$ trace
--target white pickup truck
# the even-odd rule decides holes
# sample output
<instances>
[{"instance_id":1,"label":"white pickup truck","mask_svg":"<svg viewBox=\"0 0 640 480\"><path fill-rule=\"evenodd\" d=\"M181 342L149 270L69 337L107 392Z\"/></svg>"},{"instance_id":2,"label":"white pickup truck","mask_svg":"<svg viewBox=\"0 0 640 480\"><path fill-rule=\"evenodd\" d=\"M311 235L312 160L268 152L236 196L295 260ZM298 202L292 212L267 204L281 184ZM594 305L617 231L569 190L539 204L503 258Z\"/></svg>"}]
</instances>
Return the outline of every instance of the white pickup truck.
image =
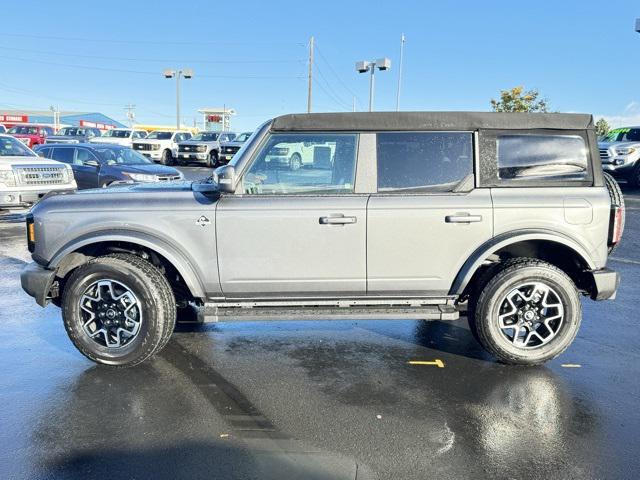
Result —
<instances>
[{"instance_id":1,"label":"white pickup truck","mask_svg":"<svg viewBox=\"0 0 640 480\"><path fill-rule=\"evenodd\" d=\"M72 191L78 188L70 165L52 160L42 158L37 155L18 140L8 135L0 135L0 208L19 207L29 205L34 203L51 191Z\"/></svg>"},{"instance_id":2,"label":"white pickup truck","mask_svg":"<svg viewBox=\"0 0 640 480\"><path fill-rule=\"evenodd\" d=\"M148 134L146 138L134 141L132 147L136 151L153 160L158 161L164 165L171 165L177 157L178 151L178 144L188 140L192 137L191 133L187 131L154 131Z\"/></svg>"},{"instance_id":3,"label":"white pickup truck","mask_svg":"<svg viewBox=\"0 0 640 480\"><path fill-rule=\"evenodd\" d=\"M89 140L90 143L100 143L115 144L128 147L131 147L133 142L139 139L145 138L147 136L147 132L143 130L132 129L128 128L117 128L106 131L101 137L94 137Z\"/></svg>"}]
</instances>

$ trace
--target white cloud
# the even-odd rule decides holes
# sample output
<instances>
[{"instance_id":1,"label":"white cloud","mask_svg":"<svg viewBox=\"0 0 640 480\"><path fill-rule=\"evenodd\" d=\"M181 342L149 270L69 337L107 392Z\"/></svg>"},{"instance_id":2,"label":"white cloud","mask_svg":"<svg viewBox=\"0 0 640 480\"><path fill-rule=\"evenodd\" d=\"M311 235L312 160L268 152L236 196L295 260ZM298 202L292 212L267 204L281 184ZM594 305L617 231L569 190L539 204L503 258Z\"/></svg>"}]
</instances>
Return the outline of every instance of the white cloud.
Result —
<instances>
[{"instance_id":1,"label":"white cloud","mask_svg":"<svg viewBox=\"0 0 640 480\"><path fill-rule=\"evenodd\" d=\"M599 114L594 114L594 118L596 121L600 118L604 118L612 128L624 127L640 125L640 103L632 99L626 106L622 113L617 115Z\"/></svg>"}]
</instances>

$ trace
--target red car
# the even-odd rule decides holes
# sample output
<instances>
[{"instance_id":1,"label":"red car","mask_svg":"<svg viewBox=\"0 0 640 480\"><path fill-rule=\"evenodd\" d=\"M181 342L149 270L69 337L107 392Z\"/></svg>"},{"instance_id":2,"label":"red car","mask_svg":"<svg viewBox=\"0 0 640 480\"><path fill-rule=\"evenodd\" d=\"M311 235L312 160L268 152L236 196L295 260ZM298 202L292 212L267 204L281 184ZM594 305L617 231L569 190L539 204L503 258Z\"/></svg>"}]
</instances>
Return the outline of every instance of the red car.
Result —
<instances>
[{"instance_id":1,"label":"red car","mask_svg":"<svg viewBox=\"0 0 640 480\"><path fill-rule=\"evenodd\" d=\"M47 136L55 133L52 127L41 125L15 125L6 133L18 139L28 147L32 149L35 145L44 144Z\"/></svg>"}]
</instances>

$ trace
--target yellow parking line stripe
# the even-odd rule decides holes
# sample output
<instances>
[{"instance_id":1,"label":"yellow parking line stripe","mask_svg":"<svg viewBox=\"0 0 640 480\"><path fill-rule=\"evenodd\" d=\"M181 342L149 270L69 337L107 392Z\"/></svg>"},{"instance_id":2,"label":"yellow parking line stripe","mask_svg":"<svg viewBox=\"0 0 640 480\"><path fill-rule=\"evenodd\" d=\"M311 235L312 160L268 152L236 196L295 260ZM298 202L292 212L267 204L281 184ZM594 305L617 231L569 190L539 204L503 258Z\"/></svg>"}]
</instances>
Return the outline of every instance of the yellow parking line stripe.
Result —
<instances>
[{"instance_id":1,"label":"yellow parking line stripe","mask_svg":"<svg viewBox=\"0 0 640 480\"><path fill-rule=\"evenodd\" d=\"M436 366L439 368L444 368L445 366L444 362L443 361L439 359L435 359L434 361L426 361L412 360L408 362L408 364L413 365L423 365Z\"/></svg>"}]
</instances>

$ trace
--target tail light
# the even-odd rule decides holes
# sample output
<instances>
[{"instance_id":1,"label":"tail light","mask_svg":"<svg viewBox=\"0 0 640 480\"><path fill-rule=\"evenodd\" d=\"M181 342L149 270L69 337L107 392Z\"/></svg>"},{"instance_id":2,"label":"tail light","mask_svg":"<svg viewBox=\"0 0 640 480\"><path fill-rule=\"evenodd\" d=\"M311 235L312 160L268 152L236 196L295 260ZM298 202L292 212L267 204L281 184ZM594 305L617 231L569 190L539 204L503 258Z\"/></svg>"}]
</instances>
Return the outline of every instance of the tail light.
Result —
<instances>
[{"instance_id":1,"label":"tail light","mask_svg":"<svg viewBox=\"0 0 640 480\"><path fill-rule=\"evenodd\" d=\"M26 217L26 227L27 241L27 245L29 252L33 253L35 249L35 228L33 215L29 213Z\"/></svg>"},{"instance_id":2,"label":"tail light","mask_svg":"<svg viewBox=\"0 0 640 480\"><path fill-rule=\"evenodd\" d=\"M612 205L611 210L611 216L609 234L609 238L608 245L615 245L620 242L622 234L622 224L624 216L624 208L618 205Z\"/></svg>"}]
</instances>

